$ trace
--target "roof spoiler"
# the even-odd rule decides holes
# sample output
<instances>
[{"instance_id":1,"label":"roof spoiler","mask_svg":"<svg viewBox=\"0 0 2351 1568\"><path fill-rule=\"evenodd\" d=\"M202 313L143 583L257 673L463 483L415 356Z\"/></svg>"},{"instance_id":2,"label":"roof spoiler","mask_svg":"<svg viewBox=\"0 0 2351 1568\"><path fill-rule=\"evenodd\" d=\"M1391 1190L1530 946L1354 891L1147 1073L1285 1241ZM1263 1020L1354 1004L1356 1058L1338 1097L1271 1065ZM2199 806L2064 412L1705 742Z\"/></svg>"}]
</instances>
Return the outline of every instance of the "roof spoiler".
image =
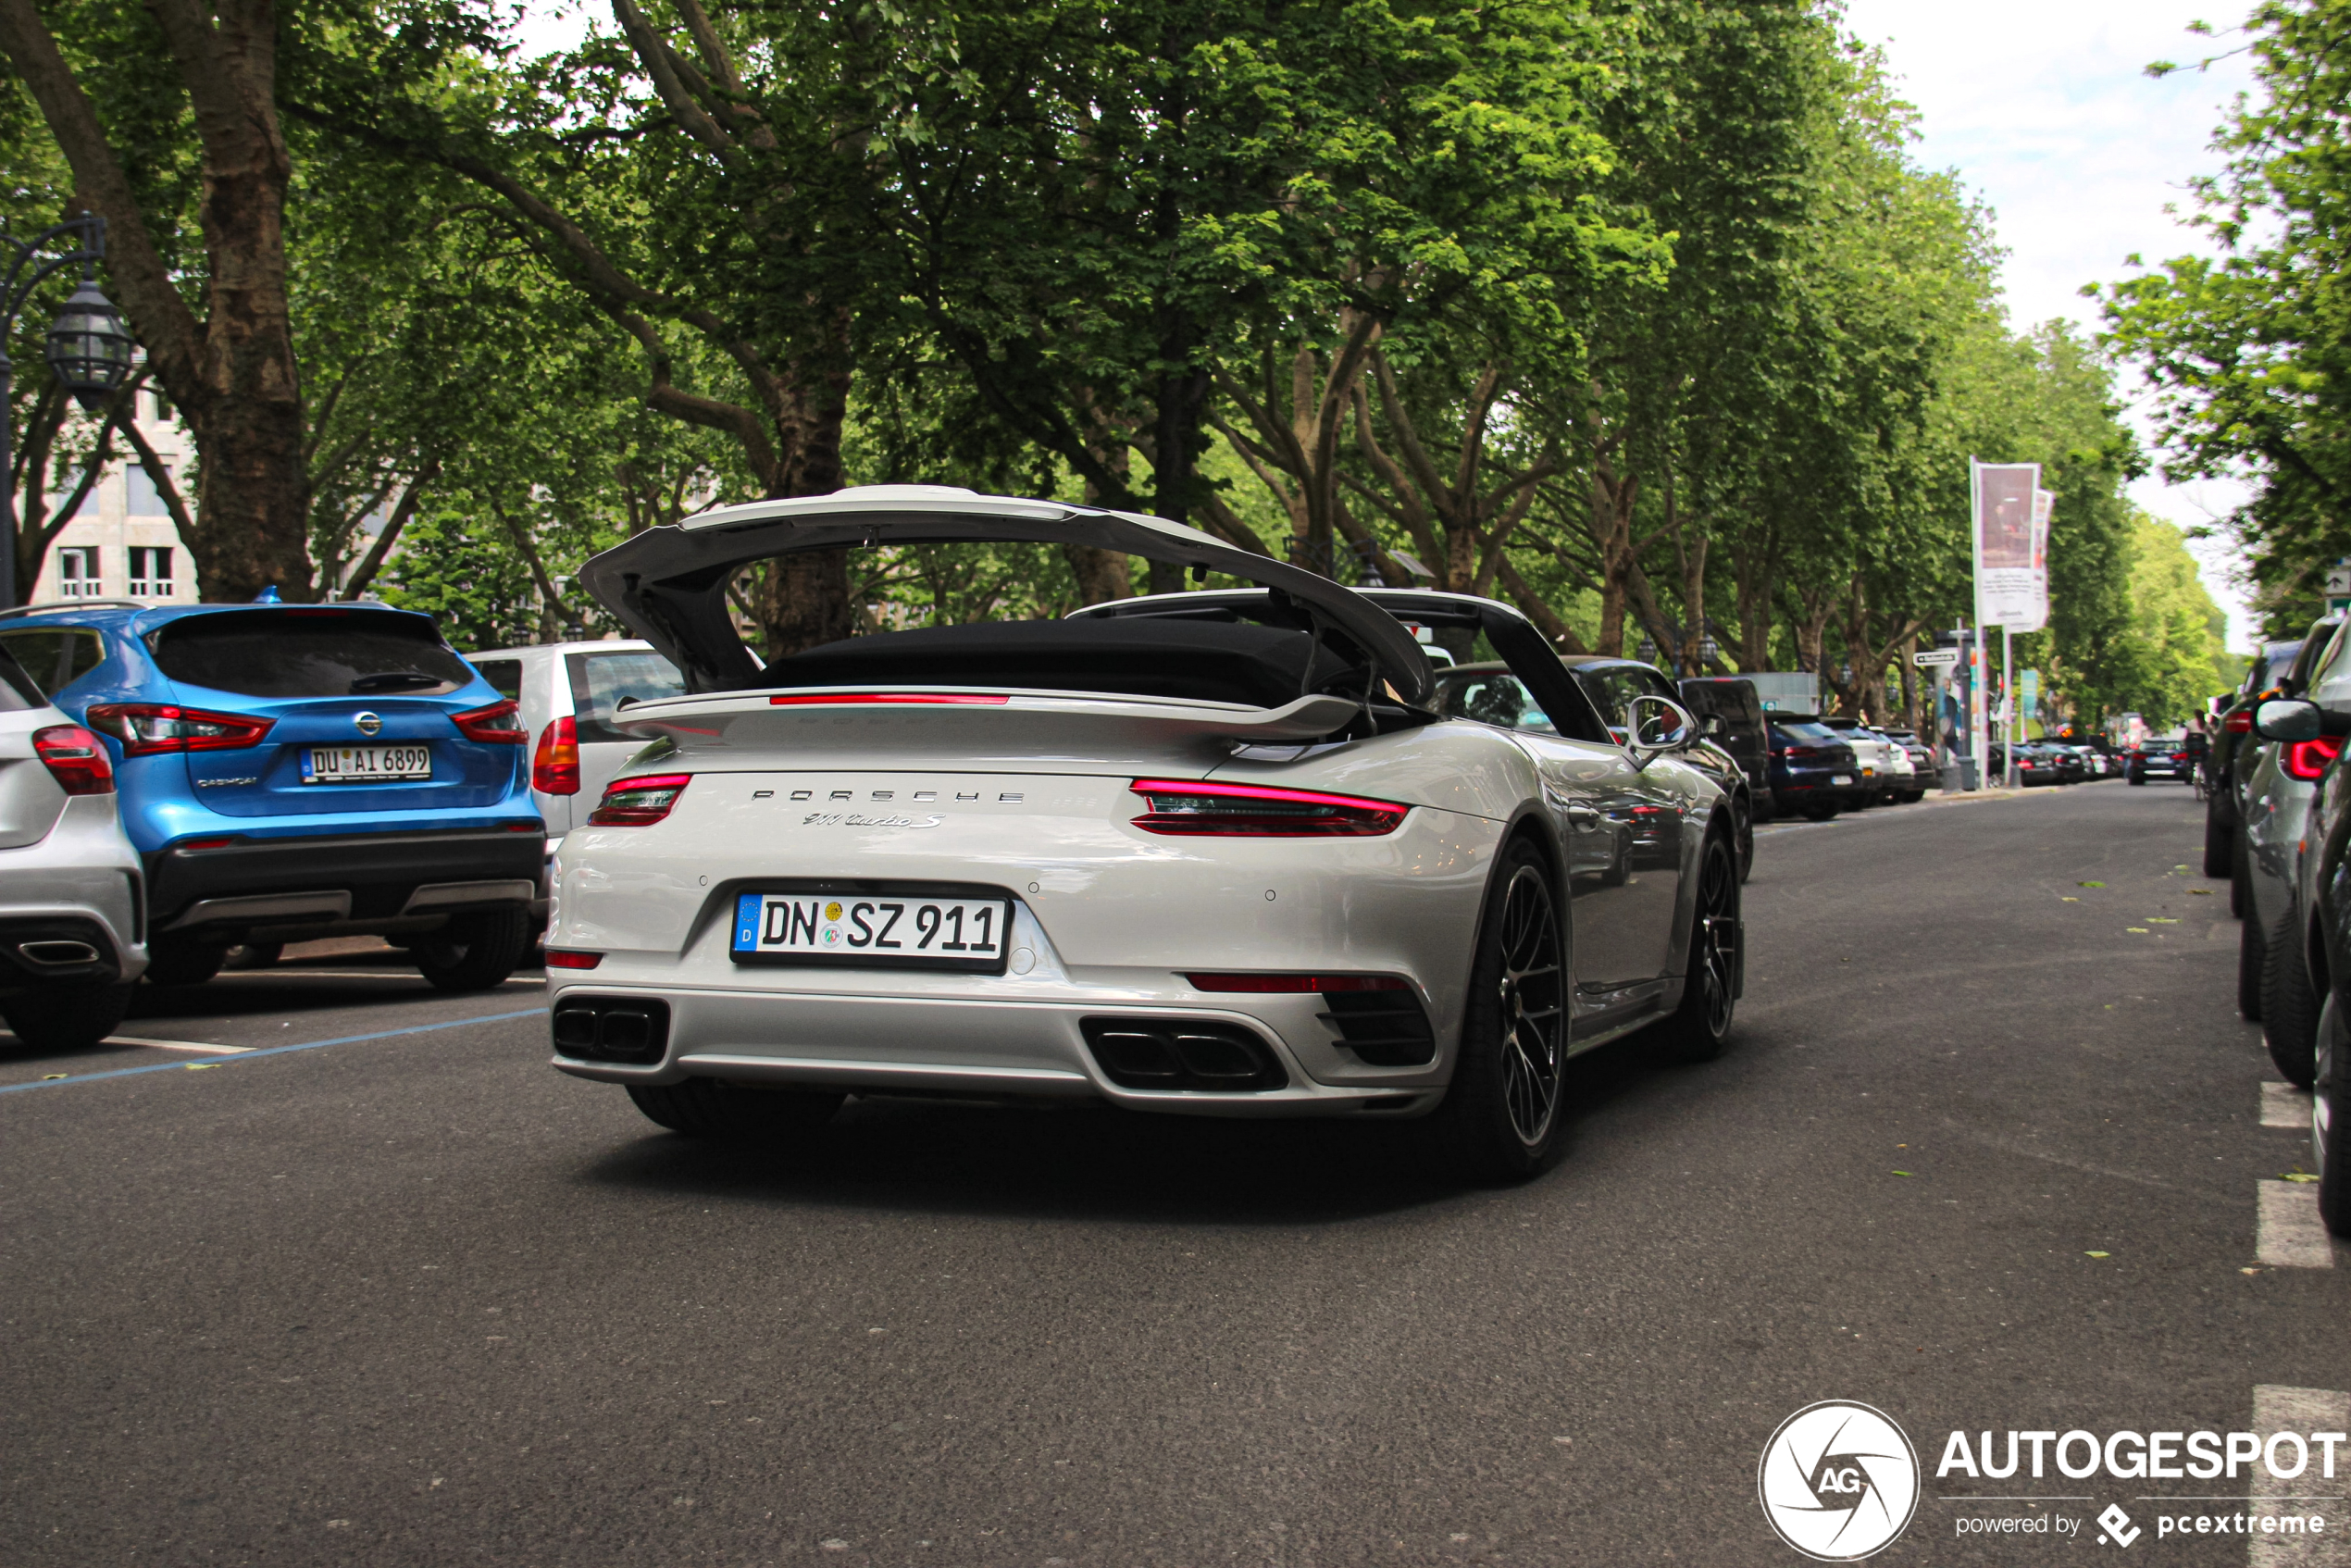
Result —
<instances>
[{"instance_id":1,"label":"roof spoiler","mask_svg":"<svg viewBox=\"0 0 2351 1568\"><path fill-rule=\"evenodd\" d=\"M1433 668L1412 635L1377 605L1332 580L1167 520L1059 502L990 496L955 488L905 485L850 489L827 496L760 502L703 512L675 525L652 528L585 562L578 579L607 610L669 658L684 675L690 693L739 690L762 686L761 666L735 630L725 591L738 570L751 562L807 551L847 546L960 542L1035 542L1083 545L1184 566L1198 575L1216 571L1281 591L1319 621L1344 632L1372 658L1397 695L1412 707L1428 708L1437 690Z\"/></svg>"}]
</instances>

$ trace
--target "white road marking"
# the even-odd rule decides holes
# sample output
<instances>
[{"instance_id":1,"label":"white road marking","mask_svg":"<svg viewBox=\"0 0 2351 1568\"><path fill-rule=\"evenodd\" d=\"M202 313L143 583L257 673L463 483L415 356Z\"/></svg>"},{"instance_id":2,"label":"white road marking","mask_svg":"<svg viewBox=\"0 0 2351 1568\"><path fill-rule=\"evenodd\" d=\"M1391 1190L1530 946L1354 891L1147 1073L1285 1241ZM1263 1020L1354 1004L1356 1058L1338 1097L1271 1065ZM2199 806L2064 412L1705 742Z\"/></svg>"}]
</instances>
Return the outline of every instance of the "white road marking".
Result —
<instances>
[{"instance_id":1,"label":"white road marking","mask_svg":"<svg viewBox=\"0 0 2351 1568\"><path fill-rule=\"evenodd\" d=\"M172 1051L226 1054L243 1053L252 1049L221 1044L154 1039L116 1035L108 1037L105 1043Z\"/></svg>"},{"instance_id":2,"label":"white road marking","mask_svg":"<svg viewBox=\"0 0 2351 1568\"><path fill-rule=\"evenodd\" d=\"M2311 1125L2311 1092L2283 1082L2264 1082L2261 1086L2261 1125L2268 1127L2296 1128L2307 1131Z\"/></svg>"},{"instance_id":3,"label":"white road marking","mask_svg":"<svg viewBox=\"0 0 2351 1568\"><path fill-rule=\"evenodd\" d=\"M2265 1180L2258 1183L2258 1200L2257 1257L2261 1263L2279 1267L2332 1268L2335 1266L2332 1240L2319 1213L2316 1184Z\"/></svg>"},{"instance_id":4,"label":"white road marking","mask_svg":"<svg viewBox=\"0 0 2351 1568\"><path fill-rule=\"evenodd\" d=\"M2345 1481L2317 1478L2320 1467L2314 1459L2302 1475L2283 1480L2271 1476L2266 1463L2252 1464L2249 1491L2254 1501L2253 1512L2267 1514L2318 1514L2327 1519L2327 1530L2316 1537L2251 1534L2248 1543L2249 1568L2351 1568L2351 1530L2343 1529L2342 1504L2313 1494L2343 1494ZM2351 1392L2262 1384L2253 1390L2252 1431L2264 1440L2279 1431L2300 1433L2351 1431Z\"/></svg>"}]
</instances>

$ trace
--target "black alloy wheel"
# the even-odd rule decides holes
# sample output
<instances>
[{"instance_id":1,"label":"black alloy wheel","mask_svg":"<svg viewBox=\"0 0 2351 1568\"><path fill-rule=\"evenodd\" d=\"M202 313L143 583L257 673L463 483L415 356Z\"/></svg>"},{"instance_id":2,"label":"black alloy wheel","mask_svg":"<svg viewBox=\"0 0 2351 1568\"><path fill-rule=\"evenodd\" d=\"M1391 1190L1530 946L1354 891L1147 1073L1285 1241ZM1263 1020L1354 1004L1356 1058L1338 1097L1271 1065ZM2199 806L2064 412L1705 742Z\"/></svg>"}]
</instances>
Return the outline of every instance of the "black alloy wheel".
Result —
<instances>
[{"instance_id":1,"label":"black alloy wheel","mask_svg":"<svg viewBox=\"0 0 2351 1568\"><path fill-rule=\"evenodd\" d=\"M2239 844L2233 858L2230 877L2229 909L2232 916L2240 919L2251 918L2249 854L2245 846Z\"/></svg>"},{"instance_id":2,"label":"black alloy wheel","mask_svg":"<svg viewBox=\"0 0 2351 1568\"><path fill-rule=\"evenodd\" d=\"M503 984L526 957L534 936L526 908L494 908L454 916L439 931L413 940L410 949L420 974L438 989L454 992L489 989Z\"/></svg>"},{"instance_id":3,"label":"black alloy wheel","mask_svg":"<svg viewBox=\"0 0 2351 1568\"><path fill-rule=\"evenodd\" d=\"M200 984L211 979L220 969L228 952L228 944L217 942L192 942L165 938L151 942L149 952L150 961L144 977L151 985L174 986Z\"/></svg>"},{"instance_id":4,"label":"black alloy wheel","mask_svg":"<svg viewBox=\"0 0 2351 1568\"><path fill-rule=\"evenodd\" d=\"M2290 915L2261 934L2264 955L2259 1003L2266 1049L2280 1074L2297 1088L2309 1089L2313 1083L2320 1000L2311 985L2307 959ZM2260 926L2257 914L2249 913L2244 924L2247 930Z\"/></svg>"},{"instance_id":5,"label":"black alloy wheel","mask_svg":"<svg viewBox=\"0 0 2351 1568\"><path fill-rule=\"evenodd\" d=\"M2216 797L2208 807L2204 834L2203 855L2203 873L2207 877L2216 879L2232 876L2233 838L2231 823L2226 819L2221 800Z\"/></svg>"},{"instance_id":6,"label":"black alloy wheel","mask_svg":"<svg viewBox=\"0 0 2351 1568\"><path fill-rule=\"evenodd\" d=\"M1734 797L1733 805L1740 881L1744 882L1751 873L1754 856L1754 817L1749 799L1744 792Z\"/></svg>"},{"instance_id":7,"label":"black alloy wheel","mask_svg":"<svg viewBox=\"0 0 2351 1568\"><path fill-rule=\"evenodd\" d=\"M2318 1175L2318 1199L2320 1214L2330 1232L2338 1237L2351 1236L2351 1151L2335 1144L2334 1134L2351 1129L2351 1041L2347 1041L2337 1001L2331 995L2321 1008L2317 1029L2316 1070L2312 1103L2312 1160Z\"/></svg>"},{"instance_id":8,"label":"black alloy wheel","mask_svg":"<svg viewBox=\"0 0 2351 1568\"><path fill-rule=\"evenodd\" d=\"M1474 1183L1499 1184L1527 1179L1546 1167L1558 1149L1561 1126L1561 1105L1569 1024L1565 935L1547 860L1535 843L1521 837L1508 844L1486 900L1472 975L1462 1039L1447 1095L1430 1120L1430 1128L1453 1173Z\"/></svg>"},{"instance_id":9,"label":"black alloy wheel","mask_svg":"<svg viewBox=\"0 0 2351 1568\"><path fill-rule=\"evenodd\" d=\"M1726 846L1716 837L1702 849L1692 927L1685 964L1685 989L1677 1011L1656 1027L1654 1039L1662 1054L1676 1062L1694 1063L1712 1060L1722 1053L1732 1028L1740 981L1742 922L1738 882Z\"/></svg>"},{"instance_id":10,"label":"black alloy wheel","mask_svg":"<svg viewBox=\"0 0 2351 1568\"><path fill-rule=\"evenodd\" d=\"M2248 920L2241 923L2237 989L2237 1006L2241 1015L2247 1023L2262 1022L2262 997L2266 961L2265 935L2258 921Z\"/></svg>"}]
</instances>

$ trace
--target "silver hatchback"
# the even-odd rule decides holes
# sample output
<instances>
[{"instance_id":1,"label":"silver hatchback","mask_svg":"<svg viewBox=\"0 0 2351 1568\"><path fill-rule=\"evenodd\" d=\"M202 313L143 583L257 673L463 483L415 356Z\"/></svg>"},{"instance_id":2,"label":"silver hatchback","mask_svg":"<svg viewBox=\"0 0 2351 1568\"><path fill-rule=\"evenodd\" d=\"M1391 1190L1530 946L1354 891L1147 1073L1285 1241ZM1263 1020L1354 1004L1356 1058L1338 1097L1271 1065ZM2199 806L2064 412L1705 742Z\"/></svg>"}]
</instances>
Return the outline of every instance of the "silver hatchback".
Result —
<instances>
[{"instance_id":1,"label":"silver hatchback","mask_svg":"<svg viewBox=\"0 0 2351 1568\"><path fill-rule=\"evenodd\" d=\"M2320 781L2343 742L2334 735L2299 741L2269 740L2247 735L2257 750L2244 788L2233 892L2241 917L2238 1002L2244 1017L2262 1024L2269 1052L2283 1076L2304 1089L2312 1084L2320 997L2312 984L2305 958L2307 920L2302 894L2302 844L2310 806ZM2351 703L2351 641L2339 623L2322 646L2307 653L2300 667L2308 673L2297 685L2306 696L2322 703Z\"/></svg>"},{"instance_id":2,"label":"silver hatchback","mask_svg":"<svg viewBox=\"0 0 2351 1568\"><path fill-rule=\"evenodd\" d=\"M0 1011L19 1045L45 1051L82 1049L107 1038L122 1020L133 984L146 968L143 880L140 860L120 825L110 754L97 738L48 703L13 657L0 651Z\"/></svg>"}]
</instances>

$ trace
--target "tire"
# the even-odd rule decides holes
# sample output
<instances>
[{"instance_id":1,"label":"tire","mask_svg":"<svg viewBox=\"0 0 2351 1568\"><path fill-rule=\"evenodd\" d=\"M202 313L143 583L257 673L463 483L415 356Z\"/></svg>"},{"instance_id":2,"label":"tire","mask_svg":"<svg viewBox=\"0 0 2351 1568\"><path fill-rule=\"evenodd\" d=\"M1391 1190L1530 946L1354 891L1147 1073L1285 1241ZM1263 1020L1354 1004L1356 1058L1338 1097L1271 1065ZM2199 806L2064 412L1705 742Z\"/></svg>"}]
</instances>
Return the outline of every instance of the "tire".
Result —
<instances>
[{"instance_id":1,"label":"tire","mask_svg":"<svg viewBox=\"0 0 2351 1568\"><path fill-rule=\"evenodd\" d=\"M2229 874L2230 881L2229 909L2232 916L2240 919L2249 918L2253 908L2249 885L2249 857L2240 845L2233 859L2233 871Z\"/></svg>"},{"instance_id":2,"label":"tire","mask_svg":"<svg viewBox=\"0 0 2351 1568\"><path fill-rule=\"evenodd\" d=\"M815 1131L835 1114L845 1098L842 1094L747 1089L709 1078L695 1077L673 1085L628 1087L627 1092L640 1112L660 1126L687 1137L725 1141L755 1141Z\"/></svg>"},{"instance_id":3,"label":"tire","mask_svg":"<svg viewBox=\"0 0 2351 1568\"><path fill-rule=\"evenodd\" d=\"M529 910L520 907L479 912L453 917L445 927L413 944L411 950L421 975L439 990L455 992L487 989L500 985L518 967L529 951L533 935Z\"/></svg>"},{"instance_id":4,"label":"tire","mask_svg":"<svg viewBox=\"0 0 2351 1568\"><path fill-rule=\"evenodd\" d=\"M210 979L220 970L228 951L225 943L183 943L159 940L151 945L149 964L144 977L149 983L160 986L199 985Z\"/></svg>"},{"instance_id":5,"label":"tire","mask_svg":"<svg viewBox=\"0 0 2351 1568\"><path fill-rule=\"evenodd\" d=\"M1537 847L1522 837L1506 846L1488 890L1473 964L1461 1044L1446 1095L1428 1123L1442 1161L1453 1175L1480 1186L1508 1184L1536 1176L1552 1161L1560 1145L1569 998L1565 924L1549 867Z\"/></svg>"},{"instance_id":6,"label":"tire","mask_svg":"<svg viewBox=\"0 0 2351 1568\"><path fill-rule=\"evenodd\" d=\"M63 988L20 995L0 1004L0 1013L21 1045L41 1052L80 1051L94 1046L115 1032L128 1010L133 987L123 984Z\"/></svg>"},{"instance_id":7,"label":"tire","mask_svg":"<svg viewBox=\"0 0 2351 1568\"><path fill-rule=\"evenodd\" d=\"M1807 819L1815 823L1823 823L1834 819L1842 808L1837 803L1808 803L1801 808L1801 813Z\"/></svg>"},{"instance_id":8,"label":"tire","mask_svg":"<svg viewBox=\"0 0 2351 1568\"><path fill-rule=\"evenodd\" d=\"M2233 837L2230 825L2223 820L2216 801L2208 809L2204 833L2203 875L2215 879L2232 877Z\"/></svg>"},{"instance_id":9,"label":"tire","mask_svg":"<svg viewBox=\"0 0 2351 1568\"><path fill-rule=\"evenodd\" d=\"M2126 773L2126 782L2133 787L2144 787L2146 781L2143 773L2133 770Z\"/></svg>"},{"instance_id":10,"label":"tire","mask_svg":"<svg viewBox=\"0 0 2351 1568\"><path fill-rule=\"evenodd\" d=\"M2245 1021L2257 1024L2262 1021L2262 996L2267 946L2263 931L2258 920L2241 923L2239 961L2237 981L2237 1008Z\"/></svg>"},{"instance_id":11,"label":"tire","mask_svg":"<svg viewBox=\"0 0 2351 1568\"><path fill-rule=\"evenodd\" d=\"M2290 919L2262 935L2265 952L2261 984L2261 1021L2269 1054L2282 1076L2298 1088L2309 1089L2314 1081L2317 1021L2321 1006L2310 985L2305 954ZM2248 919L2248 927L2258 923Z\"/></svg>"},{"instance_id":12,"label":"tire","mask_svg":"<svg viewBox=\"0 0 2351 1568\"><path fill-rule=\"evenodd\" d=\"M1661 1057L1683 1064L1711 1061L1722 1053L1733 1025L1741 976L1742 930L1738 885L1725 844L1714 838L1701 851L1683 998L1674 1013L1651 1028L1652 1039Z\"/></svg>"},{"instance_id":13,"label":"tire","mask_svg":"<svg viewBox=\"0 0 2351 1568\"><path fill-rule=\"evenodd\" d=\"M1901 798L1903 803L1917 803L1923 799L1926 792L1923 789L1904 793Z\"/></svg>"},{"instance_id":14,"label":"tire","mask_svg":"<svg viewBox=\"0 0 2351 1568\"><path fill-rule=\"evenodd\" d=\"M261 970L273 966L282 956L284 943L248 943L230 948L222 967L233 971Z\"/></svg>"},{"instance_id":15,"label":"tire","mask_svg":"<svg viewBox=\"0 0 2351 1568\"><path fill-rule=\"evenodd\" d=\"M2335 1236L2351 1236L2351 1150L2336 1143L2333 1134L2351 1126L2351 1052L2335 1001L2331 995L2322 1006L2318 1027L2317 1069L2312 1103L2312 1161L2318 1175L2318 1207L2328 1230Z\"/></svg>"}]
</instances>

